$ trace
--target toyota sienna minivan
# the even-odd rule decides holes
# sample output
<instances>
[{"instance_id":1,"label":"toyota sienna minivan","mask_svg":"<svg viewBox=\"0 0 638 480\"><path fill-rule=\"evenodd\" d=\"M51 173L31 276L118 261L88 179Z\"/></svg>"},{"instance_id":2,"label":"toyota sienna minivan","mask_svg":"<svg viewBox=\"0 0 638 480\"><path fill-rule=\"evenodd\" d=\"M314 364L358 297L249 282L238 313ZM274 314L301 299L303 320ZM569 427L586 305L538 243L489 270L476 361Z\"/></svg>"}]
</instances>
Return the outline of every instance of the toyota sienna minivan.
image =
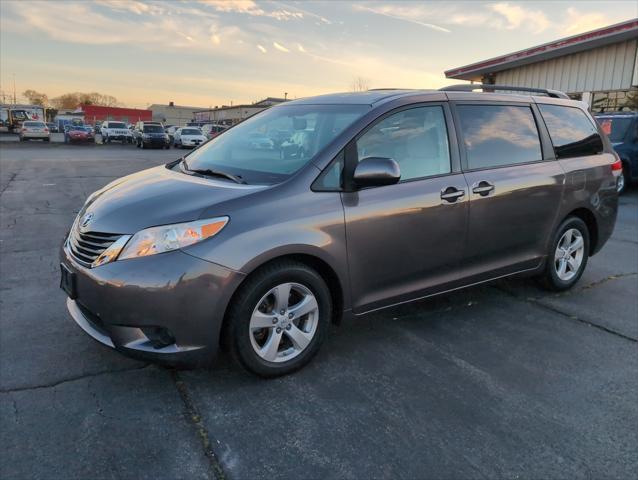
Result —
<instances>
[{"instance_id":1,"label":"toyota sienna minivan","mask_svg":"<svg viewBox=\"0 0 638 480\"><path fill-rule=\"evenodd\" d=\"M176 365L208 365L223 344L248 371L267 377L288 373L303 366L317 353L332 322L511 275L533 275L548 289L560 291L571 287L580 279L589 257L597 253L612 234L617 212L616 182L622 165L585 106L560 92L489 85L489 92L475 92L481 85L463 85L438 91L384 90L321 96L287 102L256 114L178 160L116 180L88 197L61 248L61 282L70 315L85 332L103 344L127 354Z\"/></svg>"}]
</instances>

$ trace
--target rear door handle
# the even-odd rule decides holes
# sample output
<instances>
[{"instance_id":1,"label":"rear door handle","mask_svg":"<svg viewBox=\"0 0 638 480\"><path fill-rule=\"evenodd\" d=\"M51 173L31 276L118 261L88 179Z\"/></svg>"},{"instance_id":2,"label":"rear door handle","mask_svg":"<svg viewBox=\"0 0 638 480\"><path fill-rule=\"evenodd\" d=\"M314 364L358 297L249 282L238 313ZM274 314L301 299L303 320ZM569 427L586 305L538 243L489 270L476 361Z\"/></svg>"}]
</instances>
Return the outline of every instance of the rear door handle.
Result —
<instances>
[{"instance_id":1,"label":"rear door handle","mask_svg":"<svg viewBox=\"0 0 638 480\"><path fill-rule=\"evenodd\" d=\"M476 194L478 194L482 196L486 196L490 194L495 189L494 185L486 181L482 181L475 184L473 185L472 192Z\"/></svg>"},{"instance_id":2,"label":"rear door handle","mask_svg":"<svg viewBox=\"0 0 638 480\"><path fill-rule=\"evenodd\" d=\"M465 190L460 190L455 187L448 187L441 191L440 198L445 201L449 203L454 203L465 195Z\"/></svg>"}]
</instances>

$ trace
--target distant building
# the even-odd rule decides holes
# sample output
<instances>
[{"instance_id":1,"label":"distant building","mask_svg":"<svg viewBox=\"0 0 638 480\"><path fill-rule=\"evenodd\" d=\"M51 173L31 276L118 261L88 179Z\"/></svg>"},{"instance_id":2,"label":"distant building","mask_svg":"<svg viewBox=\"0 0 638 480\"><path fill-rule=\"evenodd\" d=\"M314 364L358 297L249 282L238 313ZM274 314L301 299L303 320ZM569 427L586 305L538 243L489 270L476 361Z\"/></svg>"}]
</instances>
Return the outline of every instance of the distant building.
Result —
<instances>
[{"instance_id":1,"label":"distant building","mask_svg":"<svg viewBox=\"0 0 638 480\"><path fill-rule=\"evenodd\" d=\"M117 107L113 107L93 105L81 105L73 114L83 114L85 123L94 125L95 123L107 120L120 121L128 124L132 124L138 121L150 121L152 116L150 111L143 109L138 109Z\"/></svg>"},{"instance_id":2,"label":"distant building","mask_svg":"<svg viewBox=\"0 0 638 480\"><path fill-rule=\"evenodd\" d=\"M152 111L152 120L164 123L164 124L171 125L183 126L192 121L195 117L194 112L202 110L204 107L183 106L175 105L173 101L166 105L162 104L154 104L147 108Z\"/></svg>"},{"instance_id":3,"label":"distant building","mask_svg":"<svg viewBox=\"0 0 638 480\"><path fill-rule=\"evenodd\" d=\"M634 95L638 99L638 27L638 18L628 21L573 36L446 71L445 76L449 78L489 84L555 89L568 93L572 98L581 100L589 104L593 111L608 110L617 110L624 106L629 106Z\"/></svg>"},{"instance_id":4,"label":"distant building","mask_svg":"<svg viewBox=\"0 0 638 480\"><path fill-rule=\"evenodd\" d=\"M207 122L228 125L233 125L253 115L274 105L288 101L284 98L268 97L252 104L244 104L240 105L216 107L212 109L204 109L195 112L195 121L200 122Z\"/></svg>"}]
</instances>

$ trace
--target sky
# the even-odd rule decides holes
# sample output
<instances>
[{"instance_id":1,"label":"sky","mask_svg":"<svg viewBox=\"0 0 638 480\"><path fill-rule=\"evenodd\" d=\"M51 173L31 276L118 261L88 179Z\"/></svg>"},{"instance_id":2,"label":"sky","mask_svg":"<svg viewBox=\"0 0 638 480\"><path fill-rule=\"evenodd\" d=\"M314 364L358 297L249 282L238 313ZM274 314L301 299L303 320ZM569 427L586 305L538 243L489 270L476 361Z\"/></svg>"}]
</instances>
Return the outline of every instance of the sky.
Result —
<instances>
[{"instance_id":1,"label":"sky","mask_svg":"<svg viewBox=\"0 0 638 480\"><path fill-rule=\"evenodd\" d=\"M159 0L155 1L121 0L46 1L0 0L0 91L12 94L14 74L18 97L26 88L44 92L51 98L70 91L94 91L115 96L122 105L145 108L154 102L206 107L255 102L269 96L294 98L350 90L358 77L369 87L436 88L455 82L444 77L445 70L637 17L638 1L451 2L447 1L354 1Z\"/></svg>"}]
</instances>

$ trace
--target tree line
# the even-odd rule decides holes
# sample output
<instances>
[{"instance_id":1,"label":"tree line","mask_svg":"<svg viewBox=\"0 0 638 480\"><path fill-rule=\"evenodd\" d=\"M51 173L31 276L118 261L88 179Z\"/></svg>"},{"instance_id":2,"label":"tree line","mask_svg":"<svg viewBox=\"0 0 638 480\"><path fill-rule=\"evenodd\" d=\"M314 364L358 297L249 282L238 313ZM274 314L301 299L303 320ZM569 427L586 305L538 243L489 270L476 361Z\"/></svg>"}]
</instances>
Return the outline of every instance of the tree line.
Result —
<instances>
[{"instance_id":1,"label":"tree line","mask_svg":"<svg viewBox=\"0 0 638 480\"><path fill-rule=\"evenodd\" d=\"M57 110L75 109L79 104L90 105L110 106L114 107L119 105L117 98L111 95L107 95L96 92L85 93L81 92L76 92L66 93L50 99L47 94L28 89L21 94L27 98L30 104L39 105L45 107L52 107Z\"/></svg>"}]
</instances>

